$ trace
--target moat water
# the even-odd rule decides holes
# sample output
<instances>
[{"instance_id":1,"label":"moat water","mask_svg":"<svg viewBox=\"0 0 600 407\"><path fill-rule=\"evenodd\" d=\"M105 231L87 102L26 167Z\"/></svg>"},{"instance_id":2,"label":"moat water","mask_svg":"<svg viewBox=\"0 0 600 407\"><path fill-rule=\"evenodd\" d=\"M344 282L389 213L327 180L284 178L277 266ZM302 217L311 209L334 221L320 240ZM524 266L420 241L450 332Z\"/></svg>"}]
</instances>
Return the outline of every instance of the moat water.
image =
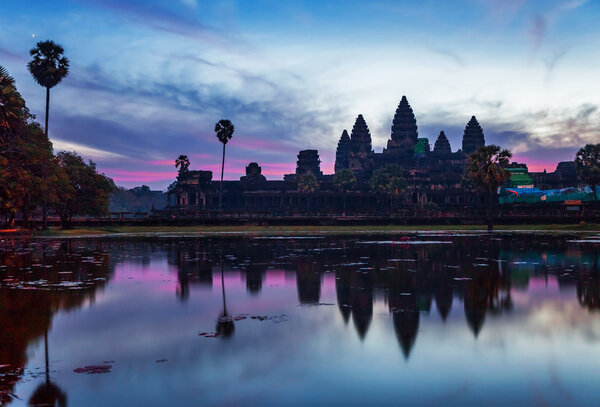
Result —
<instances>
[{"instance_id":1,"label":"moat water","mask_svg":"<svg viewBox=\"0 0 600 407\"><path fill-rule=\"evenodd\" d=\"M597 405L600 380L600 237L492 234L421 233L378 236L210 237L184 237L0 240L0 404L17 406L46 402L70 406L305 405L422 405L431 406L500 405Z\"/></svg>"}]
</instances>

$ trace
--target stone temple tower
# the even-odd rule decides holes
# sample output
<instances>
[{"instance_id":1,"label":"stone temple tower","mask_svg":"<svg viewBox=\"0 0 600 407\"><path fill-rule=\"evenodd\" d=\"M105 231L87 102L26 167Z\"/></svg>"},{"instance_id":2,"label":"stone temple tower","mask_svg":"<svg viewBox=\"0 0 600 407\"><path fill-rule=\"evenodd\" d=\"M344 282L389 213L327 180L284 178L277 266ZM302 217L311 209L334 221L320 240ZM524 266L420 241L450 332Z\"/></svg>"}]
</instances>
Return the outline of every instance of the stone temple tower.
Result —
<instances>
[{"instance_id":1,"label":"stone temple tower","mask_svg":"<svg viewBox=\"0 0 600 407\"><path fill-rule=\"evenodd\" d=\"M391 138L387 144L387 148L382 151L385 153L407 153L412 154L414 147L418 140L418 129L415 116L411 107L408 102L406 96L402 96L400 103L397 108L393 120L391 130Z\"/></svg>"},{"instance_id":2,"label":"stone temple tower","mask_svg":"<svg viewBox=\"0 0 600 407\"><path fill-rule=\"evenodd\" d=\"M344 129L337 146L336 153L335 170L336 174L340 169L348 169L349 167L350 145L351 141L349 136L347 130Z\"/></svg>"},{"instance_id":3,"label":"stone temple tower","mask_svg":"<svg viewBox=\"0 0 600 407\"><path fill-rule=\"evenodd\" d=\"M462 149L465 154L471 154L480 147L485 145L485 140L483 131L477 120L475 116L472 117L465 128L462 143Z\"/></svg>"},{"instance_id":4,"label":"stone temple tower","mask_svg":"<svg viewBox=\"0 0 600 407\"><path fill-rule=\"evenodd\" d=\"M352 129L350 137L350 151L348 163L348 168L352 170L356 173L360 173L371 168L373 163L373 158L372 141L370 132L366 122L362 114L359 114Z\"/></svg>"},{"instance_id":5,"label":"stone temple tower","mask_svg":"<svg viewBox=\"0 0 600 407\"><path fill-rule=\"evenodd\" d=\"M434 148L434 154L450 154L451 152L451 147L449 141L446 136L444 132L445 131L441 131L435 143Z\"/></svg>"},{"instance_id":6,"label":"stone temple tower","mask_svg":"<svg viewBox=\"0 0 600 407\"><path fill-rule=\"evenodd\" d=\"M297 158L296 176L300 176L308 172L310 172L318 178L322 177L322 172L320 168L320 160L318 150L309 149L300 151Z\"/></svg>"},{"instance_id":7,"label":"stone temple tower","mask_svg":"<svg viewBox=\"0 0 600 407\"><path fill-rule=\"evenodd\" d=\"M363 116L359 114L356 120L351 133L350 140L350 149L353 154L367 154L372 152L372 142L370 132Z\"/></svg>"}]
</instances>

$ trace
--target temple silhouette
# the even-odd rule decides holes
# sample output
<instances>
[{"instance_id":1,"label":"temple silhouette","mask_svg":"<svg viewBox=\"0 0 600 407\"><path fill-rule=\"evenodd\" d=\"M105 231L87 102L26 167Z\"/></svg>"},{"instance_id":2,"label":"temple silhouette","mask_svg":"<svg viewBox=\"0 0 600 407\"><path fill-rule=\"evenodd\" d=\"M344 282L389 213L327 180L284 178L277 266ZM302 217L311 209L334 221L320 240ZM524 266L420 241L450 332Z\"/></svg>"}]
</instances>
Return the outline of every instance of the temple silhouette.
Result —
<instances>
[{"instance_id":1,"label":"temple silhouette","mask_svg":"<svg viewBox=\"0 0 600 407\"><path fill-rule=\"evenodd\" d=\"M261 167L255 162L249 163L239 181L223 181L223 208L228 211L268 211L272 213L303 212L313 209L320 212L349 210L358 211L374 211L386 206L385 198L369 189L369 180L374 171L391 165L400 167L407 182L405 206L422 206L428 202L440 208L457 208L479 204L482 198L464 189L462 182L469 155L485 144L485 135L482 127L475 116L471 117L464 129L461 148L454 152L446 135L442 130L431 146L429 137L419 137L417 120L406 96L402 96L392 121L390 138L380 154L373 151L371 134L367 122L362 114L358 115L350 133L344 128L338 142L335 157L335 175L350 169L358 182L351 191L342 192L335 187L334 174L322 174L318 150L303 150L298 153L295 173L284 175L283 180L267 180L261 173ZM218 206L219 181L213 181L213 172L196 170L180 173L174 187L168 191L168 211L176 210L180 213L215 210ZM561 188L581 185L573 162L560 162L554 172L529 173L525 164L512 163L515 180L522 178L541 188ZM318 191L310 196L299 192L298 179L309 171L318 179Z\"/></svg>"}]
</instances>

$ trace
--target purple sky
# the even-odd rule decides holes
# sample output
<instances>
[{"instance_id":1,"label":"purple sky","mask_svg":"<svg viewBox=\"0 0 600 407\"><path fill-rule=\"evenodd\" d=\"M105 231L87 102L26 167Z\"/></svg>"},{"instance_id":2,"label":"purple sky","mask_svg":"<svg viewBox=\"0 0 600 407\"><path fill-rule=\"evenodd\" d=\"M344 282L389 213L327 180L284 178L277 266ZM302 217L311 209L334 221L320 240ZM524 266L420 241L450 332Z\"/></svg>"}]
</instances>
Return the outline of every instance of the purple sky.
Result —
<instances>
[{"instance_id":1,"label":"purple sky","mask_svg":"<svg viewBox=\"0 0 600 407\"><path fill-rule=\"evenodd\" d=\"M165 189L175 178L174 160L180 153L189 155L192 169L211 169L216 179L220 170L221 146L213 133L214 123L223 118L230 119L237 128L227 150L225 179L239 179L249 161L257 161L268 179L281 179L283 174L294 171L297 151L308 148L318 148L325 174L332 172L336 144L343 129L350 130L357 115L362 112L371 131L375 151L381 151L390 135L391 119L403 93L408 97L417 118L420 137L428 137L432 145L440 130L445 130L453 150L459 149L463 130L471 115L477 115L488 141L512 150L517 161L528 163L531 170L554 170L557 161L572 160L577 149L589 142L597 143L600 132L598 55L600 6L596 2L581 0L546 1L486 0L401 2L393 1L311 1L285 2L264 1L130 0L58 0L51 2L25 0L4 5L0 18L0 63L13 75L32 112L43 122L44 90L35 84L26 69L29 49L39 40L53 39L63 45L72 65L70 75L52 91L49 133L56 150L74 150L98 163L98 168L123 186L148 185L155 189Z\"/></svg>"}]
</instances>

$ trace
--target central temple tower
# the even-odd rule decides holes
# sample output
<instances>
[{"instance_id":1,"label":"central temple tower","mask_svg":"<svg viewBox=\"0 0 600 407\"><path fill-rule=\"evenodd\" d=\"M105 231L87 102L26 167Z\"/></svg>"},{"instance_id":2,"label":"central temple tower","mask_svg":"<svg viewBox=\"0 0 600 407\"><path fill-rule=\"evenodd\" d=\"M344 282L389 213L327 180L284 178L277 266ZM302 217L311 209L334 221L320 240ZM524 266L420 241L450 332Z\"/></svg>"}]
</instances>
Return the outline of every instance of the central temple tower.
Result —
<instances>
[{"instance_id":1,"label":"central temple tower","mask_svg":"<svg viewBox=\"0 0 600 407\"><path fill-rule=\"evenodd\" d=\"M391 139L388 140L387 147L382 151L385 153L408 153L412 155L415 146L418 140L418 130L415 116L411 107L408 102L406 96L403 96L398 106L393 119L391 130Z\"/></svg>"}]
</instances>

